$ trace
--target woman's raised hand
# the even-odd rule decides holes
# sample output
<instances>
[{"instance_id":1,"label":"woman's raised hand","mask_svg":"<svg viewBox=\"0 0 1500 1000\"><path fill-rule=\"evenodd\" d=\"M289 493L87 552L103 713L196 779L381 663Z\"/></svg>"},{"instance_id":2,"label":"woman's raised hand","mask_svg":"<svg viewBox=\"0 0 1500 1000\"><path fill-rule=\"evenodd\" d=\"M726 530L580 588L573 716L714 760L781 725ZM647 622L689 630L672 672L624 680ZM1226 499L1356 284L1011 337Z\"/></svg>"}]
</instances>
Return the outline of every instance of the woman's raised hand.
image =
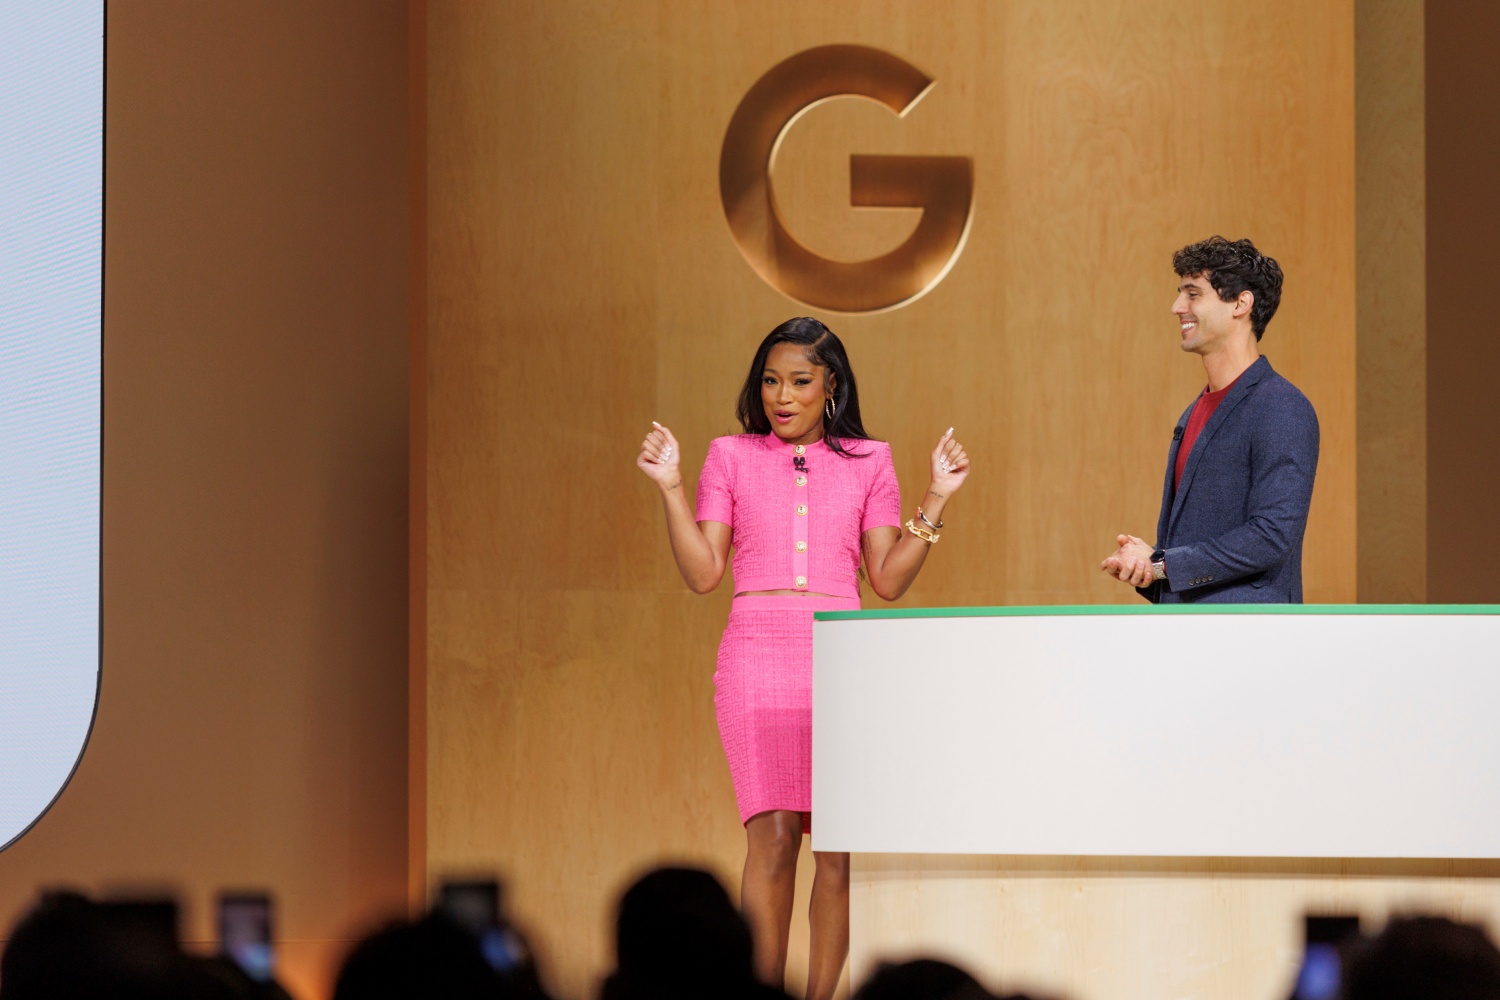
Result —
<instances>
[{"instance_id":1,"label":"woman's raised hand","mask_svg":"<svg viewBox=\"0 0 1500 1000\"><path fill-rule=\"evenodd\" d=\"M970 461L962 446L953 436L953 429L949 428L940 439L931 455L931 469L932 483L939 493L949 496L963 485L970 470Z\"/></svg>"},{"instance_id":2,"label":"woman's raised hand","mask_svg":"<svg viewBox=\"0 0 1500 1000\"><path fill-rule=\"evenodd\" d=\"M636 463L657 485L667 485L680 481L680 447L669 429L653 421L653 429L644 440Z\"/></svg>"}]
</instances>

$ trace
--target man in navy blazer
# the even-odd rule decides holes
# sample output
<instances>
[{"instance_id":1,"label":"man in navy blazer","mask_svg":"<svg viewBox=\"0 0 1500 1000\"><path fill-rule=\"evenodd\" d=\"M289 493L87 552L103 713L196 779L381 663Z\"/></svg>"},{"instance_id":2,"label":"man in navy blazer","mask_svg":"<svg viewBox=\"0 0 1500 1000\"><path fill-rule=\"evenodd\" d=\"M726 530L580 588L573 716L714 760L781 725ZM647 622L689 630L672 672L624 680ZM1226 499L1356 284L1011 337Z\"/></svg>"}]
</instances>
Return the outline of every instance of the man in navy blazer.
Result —
<instances>
[{"instance_id":1,"label":"man in navy blazer","mask_svg":"<svg viewBox=\"0 0 1500 1000\"><path fill-rule=\"evenodd\" d=\"M1259 341L1279 302L1283 274L1274 260L1259 253L1249 240L1229 241L1217 236L1177 251L1173 266L1181 282L1172 311L1180 322L1182 350L1200 355L1209 384L1178 420L1170 447L1155 547L1132 535L1117 535L1117 551L1101 563L1101 569L1158 603L1302 603L1301 553L1319 452L1319 425L1312 405L1296 387L1274 371L1259 351Z\"/></svg>"}]
</instances>

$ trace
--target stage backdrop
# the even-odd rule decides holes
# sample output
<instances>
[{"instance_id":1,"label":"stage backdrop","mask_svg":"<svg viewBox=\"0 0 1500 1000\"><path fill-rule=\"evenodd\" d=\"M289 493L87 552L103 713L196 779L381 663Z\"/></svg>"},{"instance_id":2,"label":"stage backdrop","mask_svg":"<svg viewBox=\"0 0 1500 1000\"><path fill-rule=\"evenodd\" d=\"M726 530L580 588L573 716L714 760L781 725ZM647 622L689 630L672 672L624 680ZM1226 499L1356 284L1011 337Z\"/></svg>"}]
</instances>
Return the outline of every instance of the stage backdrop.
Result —
<instances>
[{"instance_id":1,"label":"stage backdrop","mask_svg":"<svg viewBox=\"0 0 1500 1000\"><path fill-rule=\"evenodd\" d=\"M817 314L845 339L858 374L867 429L892 443L908 512L924 484L925 453L950 424L973 457L975 471L907 605L1106 603L1138 599L1095 569L1120 530L1152 536L1173 420L1204 383L1198 359L1179 353L1170 253L1206 235L1250 236L1286 270L1283 302L1262 349L1318 408L1323 448L1304 557L1308 601L1351 602L1355 596L1354 22L1352 2L1187 6L1166 2L756 4L551 1L520 4L433 4L425 10L425 267L419 266L415 445L416 505L413 841L431 873L498 867L515 873L514 908L532 929L561 996L585 997L608 964L611 908L618 892L643 866L667 856L708 863L736 887L743 840L713 720L711 673L731 588L693 597L674 571L654 490L632 463L652 418L677 432L691 487L711 437L736 431L732 403L758 339L788 316ZM972 172L972 218L953 269L921 299L879 314L839 314L796 302L761 278L735 244L720 193L720 152L732 115L756 80L790 56L835 43L868 46L907 62L935 83L902 118L875 100L839 99L813 105L783 137L771 182L785 229L819 257L852 262L895 249L917 225L917 210L850 208L850 154L966 157ZM806 931L794 928L794 982Z\"/></svg>"}]
</instances>

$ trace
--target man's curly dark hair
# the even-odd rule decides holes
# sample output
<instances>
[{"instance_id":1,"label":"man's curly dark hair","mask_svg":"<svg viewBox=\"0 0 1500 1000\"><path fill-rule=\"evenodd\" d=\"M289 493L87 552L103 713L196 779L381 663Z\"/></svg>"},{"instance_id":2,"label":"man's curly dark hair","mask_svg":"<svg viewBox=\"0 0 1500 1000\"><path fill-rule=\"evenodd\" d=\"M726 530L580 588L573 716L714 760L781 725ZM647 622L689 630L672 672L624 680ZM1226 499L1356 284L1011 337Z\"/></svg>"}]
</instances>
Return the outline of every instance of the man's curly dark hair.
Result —
<instances>
[{"instance_id":1,"label":"man's curly dark hair","mask_svg":"<svg viewBox=\"0 0 1500 1000\"><path fill-rule=\"evenodd\" d=\"M1251 311L1251 325L1258 342L1278 308L1283 278L1281 268L1275 260L1260 253L1249 239L1231 241L1216 235L1176 251L1173 256L1173 267L1179 277L1204 275L1223 301L1230 302L1247 290L1253 293L1254 299Z\"/></svg>"}]
</instances>

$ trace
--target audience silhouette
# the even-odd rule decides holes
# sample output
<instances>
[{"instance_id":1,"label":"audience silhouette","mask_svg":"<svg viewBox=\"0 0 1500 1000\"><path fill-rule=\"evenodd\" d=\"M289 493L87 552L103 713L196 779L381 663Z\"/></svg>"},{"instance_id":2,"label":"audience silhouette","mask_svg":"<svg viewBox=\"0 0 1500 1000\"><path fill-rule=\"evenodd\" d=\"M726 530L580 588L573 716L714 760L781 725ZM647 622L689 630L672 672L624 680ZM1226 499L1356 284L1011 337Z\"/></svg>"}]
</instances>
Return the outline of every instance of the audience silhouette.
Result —
<instances>
[{"instance_id":1,"label":"audience silhouette","mask_svg":"<svg viewBox=\"0 0 1500 1000\"><path fill-rule=\"evenodd\" d=\"M434 913L414 923L402 923L389 926L364 939L347 957L337 981L332 1000L426 1000L439 997L454 1000L513 1000L522 994L500 976L486 959L479 942L470 932Z\"/></svg>"},{"instance_id":2,"label":"audience silhouette","mask_svg":"<svg viewBox=\"0 0 1500 1000\"><path fill-rule=\"evenodd\" d=\"M1023 994L1000 998L986 989L970 974L957 966L935 959L918 959L899 964L884 964L854 993L852 1000L1029 1000Z\"/></svg>"},{"instance_id":3,"label":"audience silhouette","mask_svg":"<svg viewBox=\"0 0 1500 1000\"><path fill-rule=\"evenodd\" d=\"M994 1000L994 996L972 976L958 967L945 962L929 959L920 959L900 964L881 965L876 971L853 996L853 1000Z\"/></svg>"},{"instance_id":4,"label":"audience silhouette","mask_svg":"<svg viewBox=\"0 0 1500 1000\"><path fill-rule=\"evenodd\" d=\"M1500 953L1482 928L1440 917L1419 916L1393 918L1380 935L1352 949L1342 990L1343 1000L1500 1000Z\"/></svg>"},{"instance_id":5,"label":"audience silhouette","mask_svg":"<svg viewBox=\"0 0 1500 1000\"><path fill-rule=\"evenodd\" d=\"M601 1000L699 1000L712 997L727 1000L761 1000L765 998L786 998L782 992L759 984L754 977L751 931L721 884L709 873L695 869L666 867L647 873L627 890L619 904L616 939L617 969L604 983Z\"/></svg>"},{"instance_id":6,"label":"audience silhouette","mask_svg":"<svg viewBox=\"0 0 1500 1000\"><path fill-rule=\"evenodd\" d=\"M232 964L185 954L177 943L174 906L169 902L115 904L95 902L75 892L46 892L35 907L16 925L0 962L0 1000L266 1000L287 997L277 985L256 983Z\"/></svg>"},{"instance_id":7,"label":"audience silhouette","mask_svg":"<svg viewBox=\"0 0 1500 1000\"><path fill-rule=\"evenodd\" d=\"M228 958L186 954L178 941L175 904L169 900L99 903L73 891L46 891L13 929L0 960L0 1000L291 1000L278 983L257 981ZM665 866L645 874L625 892L619 904L616 929L617 967L602 984L599 1000L787 1000L786 994L755 981L750 930L721 883L707 871ZM332 1000L548 1000L526 941L493 908L481 925L440 907L419 920L388 925L361 941L348 955L337 978ZM1437 916L1394 917L1379 935L1341 948L1346 957L1340 1000L1500 1000L1500 953L1482 928ZM1000 1000L965 970L941 960L923 959L881 966L854 992L852 1000Z\"/></svg>"}]
</instances>

